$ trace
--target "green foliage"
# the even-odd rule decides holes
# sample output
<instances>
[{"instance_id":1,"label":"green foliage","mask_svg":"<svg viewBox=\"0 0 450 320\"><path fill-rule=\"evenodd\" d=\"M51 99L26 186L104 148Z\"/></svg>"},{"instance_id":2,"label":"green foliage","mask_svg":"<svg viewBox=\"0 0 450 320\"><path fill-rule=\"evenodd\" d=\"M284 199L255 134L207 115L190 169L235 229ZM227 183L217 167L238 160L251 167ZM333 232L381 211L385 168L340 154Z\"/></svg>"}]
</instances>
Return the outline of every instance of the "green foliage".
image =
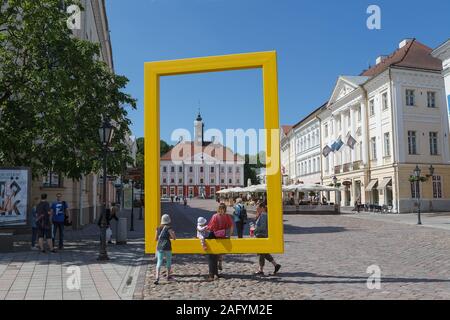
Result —
<instances>
[{"instance_id":1,"label":"green foliage","mask_svg":"<svg viewBox=\"0 0 450 320\"><path fill-rule=\"evenodd\" d=\"M170 151L174 146L172 145L170 145L163 140L160 140L160 156L161 156Z\"/></svg>"},{"instance_id":2,"label":"green foliage","mask_svg":"<svg viewBox=\"0 0 450 320\"><path fill-rule=\"evenodd\" d=\"M418 182L416 181L425 182L429 179L426 177L422 177L410 176L408 180L412 183L413 182Z\"/></svg>"},{"instance_id":3,"label":"green foliage","mask_svg":"<svg viewBox=\"0 0 450 320\"><path fill-rule=\"evenodd\" d=\"M0 34L0 123L0 166L30 166L35 177L51 168L71 178L77 179L82 175L99 170L101 166L101 148L98 131L104 117L115 123L116 128L111 147L114 151L114 156L109 156L109 165L110 173L121 173L125 163L130 162L128 148L123 142L129 132L129 121L125 105L135 108L137 102L123 91L129 79L114 74L104 62L97 60L101 56L99 45L75 38L67 26L68 14L60 9L62 3L66 6L79 3L73 0L3 0L4 5L0 7L0 25L3 30Z\"/></svg>"}]
</instances>

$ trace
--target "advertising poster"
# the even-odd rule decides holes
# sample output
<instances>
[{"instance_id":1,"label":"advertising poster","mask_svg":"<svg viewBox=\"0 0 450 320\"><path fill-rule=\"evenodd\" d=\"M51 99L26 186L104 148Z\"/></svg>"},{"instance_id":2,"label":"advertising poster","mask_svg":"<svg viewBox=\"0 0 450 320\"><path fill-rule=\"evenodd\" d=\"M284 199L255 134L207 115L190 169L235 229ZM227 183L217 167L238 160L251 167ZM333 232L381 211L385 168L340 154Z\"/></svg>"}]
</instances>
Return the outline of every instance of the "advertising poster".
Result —
<instances>
[{"instance_id":1,"label":"advertising poster","mask_svg":"<svg viewBox=\"0 0 450 320\"><path fill-rule=\"evenodd\" d=\"M0 169L0 227L7 226L27 225L27 213L29 200L28 198L30 185L29 176L29 169Z\"/></svg>"},{"instance_id":2,"label":"advertising poster","mask_svg":"<svg viewBox=\"0 0 450 320\"><path fill-rule=\"evenodd\" d=\"M124 195L124 209L131 209L132 207L132 191L131 186L127 185L124 185L124 191L123 189Z\"/></svg>"}]
</instances>

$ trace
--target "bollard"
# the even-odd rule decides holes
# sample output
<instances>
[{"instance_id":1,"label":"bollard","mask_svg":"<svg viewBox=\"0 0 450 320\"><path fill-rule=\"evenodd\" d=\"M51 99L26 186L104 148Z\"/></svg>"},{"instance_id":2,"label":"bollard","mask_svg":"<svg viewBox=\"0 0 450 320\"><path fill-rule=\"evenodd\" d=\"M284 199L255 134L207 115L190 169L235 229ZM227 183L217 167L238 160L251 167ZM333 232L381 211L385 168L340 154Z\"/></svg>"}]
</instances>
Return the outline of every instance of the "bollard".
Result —
<instances>
[{"instance_id":1,"label":"bollard","mask_svg":"<svg viewBox=\"0 0 450 320\"><path fill-rule=\"evenodd\" d=\"M118 245L122 245L127 244L127 218L119 218L118 225L117 224L116 243Z\"/></svg>"}]
</instances>

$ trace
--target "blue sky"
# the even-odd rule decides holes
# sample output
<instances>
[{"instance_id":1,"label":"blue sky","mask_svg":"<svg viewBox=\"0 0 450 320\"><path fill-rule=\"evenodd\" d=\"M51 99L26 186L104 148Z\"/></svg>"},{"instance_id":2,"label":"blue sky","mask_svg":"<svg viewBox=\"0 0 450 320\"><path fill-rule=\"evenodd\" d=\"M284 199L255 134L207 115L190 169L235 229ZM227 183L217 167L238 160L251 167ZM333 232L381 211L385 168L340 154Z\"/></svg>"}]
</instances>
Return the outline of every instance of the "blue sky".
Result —
<instances>
[{"instance_id":1,"label":"blue sky","mask_svg":"<svg viewBox=\"0 0 450 320\"><path fill-rule=\"evenodd\" d=\"M433 49L450 37L450 2L446 0L411 0L381 1L349 0L345 1L253 0L107 0L107 6L116 72L129 77L130 83L126 90L138 100L138 110L129 112L133 123L132 130L134 135L143 137L143 62L248 52L276 50L278 54L280 124L294 124L328 99L339 75L356 75L373 63L378 55L392 53L402 39L414 37ZM191 130L199 105L207 128L259 128L263 126L261 73L258 69L245 71L170 77L162 80L161 89L161 136L168 141L174 128L186 128ZM372 4L380 5L382 12L382 30L370 30L366 27L367 7Z\"/></svg>"}]
</instances>

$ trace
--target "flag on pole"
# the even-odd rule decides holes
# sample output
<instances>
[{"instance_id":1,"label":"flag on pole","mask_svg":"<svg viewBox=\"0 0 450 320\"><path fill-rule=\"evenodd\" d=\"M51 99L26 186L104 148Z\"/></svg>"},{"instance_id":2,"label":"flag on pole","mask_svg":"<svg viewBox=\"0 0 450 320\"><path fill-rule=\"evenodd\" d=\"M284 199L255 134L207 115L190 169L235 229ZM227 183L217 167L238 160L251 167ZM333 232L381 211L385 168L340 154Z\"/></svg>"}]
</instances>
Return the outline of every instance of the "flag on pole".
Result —
<instances>
[{"instance_id":1,"label":"flag on pole","mask_svg":"<svg viewBox=\"0 0 450 320\"><path fill-rule=\"evenodd\" d=\"M339 151L344 144L341 139L340 137L337 142L336 140L336 146L335 150L338 151Z\"/></svg>"},{"instance_id":2,"label":"flag on pole","mask_svg":"<svg viewBox=\"0 0 450 320\"><path fill-rule=\"evenodd\" d=\"M328 145L326 146L325 146L322 153L324 157L328 157L328 155L333 151Z\"/></svg>"},{"instance_id":3,"label":"flag on pole","mask_svg":"<svg viewBox=\"0 0 450 320\"><path fill-rule=\"evenodd\" d=\"M350 135L347 141L347 145L352 149L354 149L354 147L357 141Z\"/></svg>"}]
</instances>

